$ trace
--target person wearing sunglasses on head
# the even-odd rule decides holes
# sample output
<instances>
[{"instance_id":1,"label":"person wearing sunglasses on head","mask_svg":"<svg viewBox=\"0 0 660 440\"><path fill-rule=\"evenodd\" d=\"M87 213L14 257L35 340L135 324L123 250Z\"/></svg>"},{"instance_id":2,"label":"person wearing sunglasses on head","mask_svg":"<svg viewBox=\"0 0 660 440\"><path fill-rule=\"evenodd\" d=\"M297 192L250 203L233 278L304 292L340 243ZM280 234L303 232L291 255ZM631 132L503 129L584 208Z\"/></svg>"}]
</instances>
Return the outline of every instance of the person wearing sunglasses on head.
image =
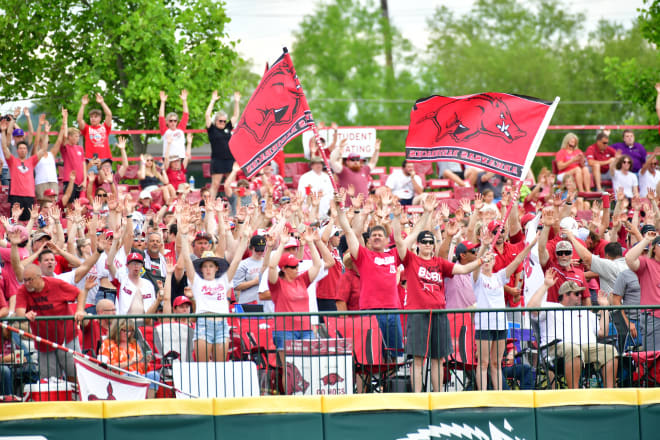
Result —
<instances>
[{"instance_id":1,"label":"person wearing sunglasses on head","mask_svg":"<svg viewBox=\"0 0 660 440\"><path fill-rule=\"evenodd\" d=\"M171 112L165 115L165 106L168 96L164 91L160 91L159 124L159 130L163 140L163 157L167 158L166 148L167 144L166 139L171 139L169 155L181 158L185 157L186 149L186 137L184 131L186 129L189 116L187 98L188 94L187 90L183 89L180 94L180 98L182 102L182 113L180 121L176 112ZM178 186L174 185L175 189Z\"/></svg>"},{"instance_id":2,"label":"person wearing sunglasses on head","mask_svg":"<svg viewBox=\"0 0 660 440\"><path fill-rule=\"evenodd\" d=\"M208 137L211 147L211 199L215 200L217 194L222 181L232 170L234 159L228 144L231 137L232 130L236 125L240 116L240 107L239 107L241 95L238 91L234 91L234 111L231 120L223 110L212 116L213 108L219 97L217 90L213 90L211 100L205 112L205 119Z\"/></svg>"},{"instance_id":3,"label":"person wearing sunglasses on head","mask_svg":"<svg viewBox=\"0 0 660 440\"><path fill-rule=\"evenodd\" d=\"M393 234L399 258L404 266L404 271L407 282L407 297L405 309L412 310L444 309L446 305L444 278L450 278L457 274L468 274L477 268L481 262L477 260L465 265L451 263L443 258L436 256L436 238L430 230L423 230L428 225L431 215L438 205L438 200L432 196L427 196L424 201L424 213L408 236L404 240L401 233L401 221L402 207L398 203L394 208ZM448 316L442 313L432 314L423 313L408 315L406 352L414 357L411 377L413 392L422 392L422 376L424 355L428 353L431 363L431 380L434 392L442 391L444 364L446 358L452 351ZM416 240L418 253L410 252Z\"/></svg>"},{"instance_id":4,"label":"person wearing sunglasses on head","mask_svg":"<svg viewBox=\"0 0 660 440\"><path fill-rule=\"evenodd\" d=\"M615 164L615 169L613 179L613 189L615 193L615 197L619 200L621 190L626 198L631 199L639 195L638 180L636 175L631 169L633 162L631 158L624 154L618 158Z\"/></svg>"}]
</instances>

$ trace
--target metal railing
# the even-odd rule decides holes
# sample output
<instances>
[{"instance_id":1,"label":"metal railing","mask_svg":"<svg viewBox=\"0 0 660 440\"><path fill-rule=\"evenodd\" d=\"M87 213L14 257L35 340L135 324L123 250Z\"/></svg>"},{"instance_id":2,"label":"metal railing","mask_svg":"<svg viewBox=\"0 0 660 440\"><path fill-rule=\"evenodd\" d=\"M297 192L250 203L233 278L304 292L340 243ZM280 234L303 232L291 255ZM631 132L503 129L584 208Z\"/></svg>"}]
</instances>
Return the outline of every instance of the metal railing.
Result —
<instances>
[{"instance_id":1,"label":"metal railing","mask_svg":"<svg viewBox=\"0 0 660 440\"><path fill-rule=\"evenodd\" d=\"M71 317L43 317L30 325L23 319L6 319L1 322L40 336L40 342L4 329L0 338L4 354L1 367L0 395L12 394L32 400L76 399L76 369L71 355L43 344L47 339L121 369L121 376L143 376L151 380L149 397L216 397L279 394L348 394L352 393L616 387L654 387L658 385L660 349L660 307L596 307L521 309L492 309L308 313L290 314L235 313L228 315L189 315L91 316L75 327Z\"/></svg>"}]
</instances>

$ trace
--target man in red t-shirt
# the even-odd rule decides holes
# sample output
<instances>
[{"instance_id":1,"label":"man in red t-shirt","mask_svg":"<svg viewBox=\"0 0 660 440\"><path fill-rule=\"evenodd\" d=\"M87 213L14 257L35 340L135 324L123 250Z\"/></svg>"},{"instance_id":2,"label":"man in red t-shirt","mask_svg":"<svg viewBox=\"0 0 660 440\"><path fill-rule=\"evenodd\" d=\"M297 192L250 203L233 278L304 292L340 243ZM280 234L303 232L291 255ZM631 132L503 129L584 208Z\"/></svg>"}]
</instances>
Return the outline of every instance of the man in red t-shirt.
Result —
<instances>
[{"instance_id":1,"label":"man in red t-shirt","mask_svg":"<svg viewBox=\"0 0 660 440\"><path fill-rule=\"evenodd\" d=\"M28 144L24 141L18 142L16 146L17 152L17 158L12 155L9 147L11 143L12 131L15 123L11 121L7 131L2 133L2 138L1 140L4 156L8 166L11 179L11 182L8 200L10 204L18 203L24 211L19 218L20 221L28 221L30 217L30 211L35 199L35 191L34 168L39 161L45 154L48 149L39 148L35 155L28 157Z\"/></svg>"},{"instance_id":2,"label":"man in red t-shirt","mask_svg":"<svg viewBox=\"0 0 660 440\"><path fill-rule=\"evenodd\" d=\"M601 184L602 180L612 180L612 177L609 173L610 167L613 163L620 155L621 153L611 147L608 146L609 138L607 134L603 132L599 132L596 138L596 142L587 148L586 155L588 163L591 168L596 187L596 191L601 192L603 188Z\"/></svg>"},{"instance_id":3,"label":"man in red t-shirt","mask_svg":"<svg viewBox=\"0 0 660 440\"><path fill-rule=\"evenodd\" d=\"M361 276L361 285L359 302L360 310L396 310L402 308L397 287L397 268L400 263L396 249L388 249L389 238L384 226L377 225L370 228L368 242L370 250L361 245L356 234L349 223L344 209L337 208L339 223L344 232L350 253ZM394 314L376 315L387 348L398 351L403 349L401 323L398 315ZM335 194L334 203L338 207L346 196L341 193ZM389 352L389 355L396 356L396 353Z\"/></svg>"},{"instance_id":4,"label":"man in red t-shirt","mask_svg":"<svg viewBox=\"0 0 660 440\"><path fill-rule=\"evenodd\" d=\"M78 125L85 140L85 157L89 159L95 155L101 159L112 158L111 151L109 145L109 137L112 126L112 113L109 107L105 103L103 97L97 93L96 96L96 102L100 104L105 114L105 120L101 126L102 111L94 109L89 112L90 123L86 124L83 118L85 106L89 103L88 95L84 95L81 100L81 106L78 113L77 118Z\"/></svg>"},{"instance_id":5,"label":"man in red t-shirt","mask_svg":"<svg viewBox=\"0 0 660 440\"><path fill-rule=\"evenodd\" d=\"M24 271L24 285L19 288L16 305L16 316L25 317L30 321L30 327L33 334L57 343L66 345L70 349L80 352L80 347L76 333L76 329L73 321L69 319L42 321L35 321L36 316L66 316L71 314L69 302L76 302L76 310L74 316L76 322L81 322L85 315L84 309L87 292L87 288L81 290L66 282L53 278L43 277L40 267L30 264ZM40 378L60 377L64 371L69 379L75 377L73 357L71 354L58 350L43 342L37 342L36 347L38 351Z\"/></svg>"}]
</instances>

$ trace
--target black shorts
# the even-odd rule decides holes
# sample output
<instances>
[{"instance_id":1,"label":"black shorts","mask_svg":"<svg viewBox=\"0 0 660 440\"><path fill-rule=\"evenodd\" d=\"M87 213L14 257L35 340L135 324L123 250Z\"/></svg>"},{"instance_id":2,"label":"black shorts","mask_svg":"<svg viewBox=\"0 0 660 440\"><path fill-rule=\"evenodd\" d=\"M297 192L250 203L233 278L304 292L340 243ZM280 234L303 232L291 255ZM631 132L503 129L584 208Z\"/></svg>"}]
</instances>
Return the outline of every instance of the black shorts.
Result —
<instances>
[{"instance_id":1,"label":"black shorts","mask_svg":"<svg viewBox=\"0 0 660 440\"><path fill-rule=\"evenodd\" d=\"M410 355L421 357L426 356L433 359L439 359L446 358L453 350L450 332L449 321L446 314L442 313L433 313L431 319L431 325L429 329L429 313L423 313L421 314L412 314L408 315L407 328L407 336L406 353Z\"/></svg>"},{"instance_id":2,"label":"black shorts","mask_svg":"<svg viewBox=\"0 0 660 440\"><path fill-rule=\"evenodd\" d=\"M231 172L233 167L234 159L211 159L211 174L227 174Z\"/></svg>"},{"instance_id":3,"label":"black shorts","mask_svg":"<svg viewBox=\"0 0 660 440\"><path fill-rule=\"evenodd\" d=\"M76 200L80 197L81 192L83 188L82 185L80 185L74 184L73 190L71 196L68 202L72 202ZM68 181L64 182L63 183L63 193L66 192L66 188L68 187Z\"/></svg>"},{"instance_id":4,"label":"black shorts","mask_svg":"<svg viewBox=\"0 0 660 440\"><path fill-rule=\"evenodd\" d=\"M490 340L488 341L502 340L506 339L507 335L507 330L475 330L475 339L478 340Z\"/></svg>"}]
</instances>

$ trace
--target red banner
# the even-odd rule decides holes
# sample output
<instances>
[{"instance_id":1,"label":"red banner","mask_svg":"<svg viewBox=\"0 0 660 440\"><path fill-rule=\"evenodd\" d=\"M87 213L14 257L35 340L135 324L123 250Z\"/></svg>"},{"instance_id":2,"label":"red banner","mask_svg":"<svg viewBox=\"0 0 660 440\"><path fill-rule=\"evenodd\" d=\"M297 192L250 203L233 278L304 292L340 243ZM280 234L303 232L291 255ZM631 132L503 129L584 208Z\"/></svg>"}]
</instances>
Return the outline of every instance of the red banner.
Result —
<instances>
[{"instance_id":1,"label":"red banner","mask_svg":"<svg viewBox=\"0 0 660 440\"><path fill-rule=\"evenodd\" d=\"M455 97L433 96L418 100L412 110L406 144L406 158L411 161L454 161L477 167L519 180L523 179L543 137L558 101L550 102L526 96L498 93L483 93L474 95Z\"/></svg>"},{"instance_id":2,"label":"red banner","mask_svg":"<svg viewBox=\"0 0 660 440\"><path fill-rule=\"evenodd\" d=\"M304 95L297 80L296 73L290 56L287 51L266 71L260 83L251 97L236 128L233 133L229 143L230 150L248 178L252 176L277 155L289 141L308 129L313 120Z\"/></svg>"}]
</instances>

